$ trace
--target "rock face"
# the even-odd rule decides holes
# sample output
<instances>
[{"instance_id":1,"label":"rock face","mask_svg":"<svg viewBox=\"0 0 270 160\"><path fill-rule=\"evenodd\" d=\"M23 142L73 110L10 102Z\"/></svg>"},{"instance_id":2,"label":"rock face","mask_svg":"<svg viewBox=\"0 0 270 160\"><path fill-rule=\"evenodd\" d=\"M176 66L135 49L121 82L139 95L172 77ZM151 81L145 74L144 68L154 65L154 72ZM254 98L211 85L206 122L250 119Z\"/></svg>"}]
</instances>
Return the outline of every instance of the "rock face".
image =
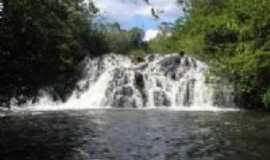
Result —
<instances>
[{"instance_id":1,"label":"rock face","mask_svg":"<svg viewBox=\"0 0 270 160\"><path fill-rule=\"evenodd\" d=\"M228 93L220 92L216 84L216 86L206 83L205 78L205 73L208 69L207 65L191 57L186 56L182 54L160 55L149 55L134 62L134 58L114 54L111 54L91 60L89 68L89 89L87 95L89 105L99 105L120 108L131 108L154 107L174 107L191 108L195 106L208 106L219 105L221 106L229 101L228 97Z\"/></svg>"},{"instance_id":2,"label":"rock face","mask_svg":"<svg viewBox=\"0 0 270 160\"><path fill-rule=\"evenodd\" d=\"M123 87L119 89L120 90L115 91L113 99L112 106L115 107L121 108L124 107L133 108L137 108L136 103L136 102L132 97L134 93L132 92L134 92L132 88L130 87Z\"/></svg>"},{"instance_id":3,"label":"rock face","mask_svg":"<svg viewBox=\"0 0 270 160\"><path fill-rule=\"evenodd\" d=\"M117 68L113 70L113 76L111 81L110 81L108 89L106 90L106 94L107 104L113 107L121 108L125 107L130 108L138 108L138 103L136 100L136 92L138 92L133 83L133 78L130 77L133 76L131 71L127 69L126 69Z\"/></svg>"},{"instance_id":4,"label":"rock face","mask_svg":"<svg viewBox=\"0 0 270 160\"><path fill-rule=\"evenodd\" d=\"M144 88L144 78L142 73L138 72L136 72L135 75L135 86L136 84L137 88L142 89Z\"/></svg>"},{"instance_id":5,"label":"rock face","mask_svg":"<svg viewBox=\"0 0 270 160\"><path fill-rule=\"evenodd\" d=\"M158 107L167 106L165 107L171 106L171 103L168 96L167 96L165 92L161 92L157 91L155 92L154 93L154 103L156 107Z\"/></svg>"},{"instance_id":6,"label":"rock face","mask_svg":"<svg viewBox=\"0 0 270 160\"><path fill-rule=\"evenodd\" d=\"M194 91L193 89L195 84L195 80L190 80L187 84L185 91L184 90L185 94L183 103L184 106L188 106L192 105L192 103L195 97L194 96Z\"/></svg>"}]
</instances>

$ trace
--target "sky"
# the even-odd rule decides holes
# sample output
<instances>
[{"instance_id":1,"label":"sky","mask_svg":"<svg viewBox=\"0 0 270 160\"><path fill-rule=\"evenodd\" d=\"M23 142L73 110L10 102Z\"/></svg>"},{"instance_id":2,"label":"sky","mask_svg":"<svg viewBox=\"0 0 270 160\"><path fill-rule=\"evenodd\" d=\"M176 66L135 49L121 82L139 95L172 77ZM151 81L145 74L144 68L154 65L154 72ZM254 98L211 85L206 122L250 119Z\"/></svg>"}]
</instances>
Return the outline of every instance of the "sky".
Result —
<instances>
[{"instance_id":1,"label":"sky","mask_svg":"<svg viewBox=\"0 0 270 160\"><path fill-rule=\"evenodd\" d=\"M116 22L120 23L121 27L125 29L129 29L133 27L139 27L145 30L145 40L149 40L155 37L158 33L158 27L161 22L173 22L182 15L181 9L176 4L176 0L149 0L151 5L147 5L143 0L93 0L100 11L100 15L109 21ZM162 12L158 20L153 17L151 13L151 8L153 7Z\"/></svg>"}]
</instances>

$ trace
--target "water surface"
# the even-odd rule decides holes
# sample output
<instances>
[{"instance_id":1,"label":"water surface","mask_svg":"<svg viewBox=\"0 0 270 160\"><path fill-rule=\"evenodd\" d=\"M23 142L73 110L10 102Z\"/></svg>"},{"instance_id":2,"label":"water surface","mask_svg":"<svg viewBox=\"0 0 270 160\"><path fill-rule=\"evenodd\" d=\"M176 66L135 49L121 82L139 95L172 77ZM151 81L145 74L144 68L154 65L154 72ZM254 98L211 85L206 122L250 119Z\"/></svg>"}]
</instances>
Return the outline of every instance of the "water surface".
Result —
<instances>
[{"instance_id":1,"label":"water surface","mask_svg":"<svg viewBox=\"0 0 270 160\"><path fill-rule=\"evenodd\" d=\"M270 159L270 116L266 113L242 112L185 112L150 110L89 110L87 111L73 111L27 112L14 114L0 118L0 156L2 160L261 160L265 160Z\"/></svg>"}]
</instances>

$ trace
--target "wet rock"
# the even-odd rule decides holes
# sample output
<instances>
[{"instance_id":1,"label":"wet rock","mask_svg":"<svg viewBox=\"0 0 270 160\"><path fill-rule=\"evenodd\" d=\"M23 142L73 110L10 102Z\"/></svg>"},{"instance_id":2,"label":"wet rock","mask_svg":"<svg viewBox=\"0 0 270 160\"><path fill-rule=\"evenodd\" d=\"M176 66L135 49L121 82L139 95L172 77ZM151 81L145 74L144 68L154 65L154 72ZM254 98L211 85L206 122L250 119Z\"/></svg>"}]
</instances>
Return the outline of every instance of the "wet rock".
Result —
<instances>
[{"instance_id":1,"label":"wet rock","mask_svg":"<svg viewBox=\"0 0 270 160\"><path fill-rule=\"evenodd\" d=\"M136 72L135 75L135 85L138 90L140 93L142 97L143 106L146 106L147 100L147 96L145 92L145 89L144 76L142 73L138 72Z\"/></svg>"},{"instance_id":2,"label":"wet rock","mask_svg":"<svg viewBox=\"0 0 270 160\"><path fill-rule=\"evenodd\" d=\"M120 68L116 69L115 69L113 73L113 77L112 84L113 82L115 86L119 86L124 85L129 83L130 79L128 74L126 70L122 69L118 69Z\"/></svg>"},{"instance_id":3,"label":"wet rock","mask_svg":"<svg viewBox=\"0 0 270 160\"><path fill-rule=\"evenodd\" d=\"M123 87L119 90L115 92L115 95L124 96L132 96L133 95L133 91L132 87L126 86L124 87Z\"/></svg>"},{"instance_id":4,"label":"wet rock","mask_svg":"<svg viewBox=\"0 0 270 160\"><path fill-rule=\"evenodd\" d=\"M168 68L172 69L178 67L176 66L180 65L181 61L181 57L179 56L172 56L167 58L166 58L160 61L159 64L164 68Z\"/></svg>"},{"instance_id":5,"label":"wet rock","mask_svg":"<svg viewBox=\"0 0 270 160\"><path fill-rule=\"evenodd\" d=\"M184 51L180 51L179 54L182 58L185 54L185 52Z\"/></svg>"},{"instance_id":6,"label":"wet rock","mask_svg":"<svg viewBox=\"0 0 270 160\"><path fill-rule=\"evenodd\" d=\"M151 62L155 60L155 55L151 55L147 57L148 61Z\"/></svg>"},{"instance_id":7,"label":"wet rock","mask_svg":"<svg viewBox=\"0 0 270 160\"><path fill-rule=\"evenodd\" d=\"M188 66L189 68L190 64L189 58L185 58L184 60L184 64L187 68Z\"/></svg>"},{"instance_id":8,"label":"wet rock","mask_svg":"<svg viewBox=\"0 0 270 160\"><path fill-rule=\"evenodd\" d=\"M133 88L130 86L125 86L116 91L115 92L112 99L112 103L111 101L113 107L122 108L136 108L138 107L134 98L133 99L134 92Z\"/></svg>"},{"instance_id":9,"label":"wet rock","mask_svg":"<svg viewBox=\"0 0 270 160\"><path fill-rule=\"evenodd\" d=\"M214 85L213 101L213 104L216 106L230 107L234 107L235 105L235 94L232 87L231 89L230 86L227 85L222 82L220 82Z\"/></svg>"},{"instance_id":10,"label":"wet rock","mask_svg":"<svg viewBox=\"0 0 270 160\"><path fill-rule=\"evenodd\" d=\"M195 69L196 67L197 69L197 63L193 58L191 59L192 65Z\"/></svg>"},{"instance_id":11,"label":"wet rock","mask_svg":"<svg viewBox=\"0 0 270 160\"><path fill-rule=\"evenodd\" d=\"M159 107L164 106L170 106L171 104L171 103L167 95L166 94L166 93L159 91L155 91L154 94L154 102L155 106Z\"/></svg>"},{"instance_id":12,"label":"wet rock","mask_svg":"<svg viewBox=\"0 0 270 160\"><path fill-rule=\"evenodd\" d=\"M136 57L132 57L132 62L136 64L143 63L145 62L145 60L143 56L134 56Z\"/></svg>"},{"instance_id":13,"label":"wet rock","mask_svg":"<svg viewBox=\"0 0 270 160\"><path fill-rule=\"evenodd\" d=\"M194 90L195 80L191 80L187 83L184 99L184 106L191 106L193 102L194 98Z\"/></svg>"},{"instance_id":14,"label":"wet rock","mask_svg":"<svg viewBox=\"0 0 270 160\"><path fill-rule=\"evenodd\" d=\"M119 96L115 95L112 106L118 108L138 108L137 104L136 106L136 101L133 99L129 97L125 96Z\"/></svg>"},{"instance_id":15,"label":"wet rock","mask_svg":"<svg viewBox=\"0 0 270 160\"><path fill-rule=\"evenodd\" d=\"M148 67L148 63L140 65L136 68L135 69L135 70L140 71L144 70Z\"/></svg>"},{"instance_id":16,"label":"wet rock","mask_svg":"<svg viewBox=\"0 0 270 160\"><path fill-rule=\"evenodd\" d=\"M137 87L138 89L139 87L139 91L140 90L144 88L144 78L142 73L138 72L136 72L135 75L135 84Z\"/></svg>"},{"instance_id":17,"label":"wet rock","mask_svg":"<svg viewBox=\"0 0 270 160\"><path fill-rule=\"evenodd\" d=\"M159 80L156 81L156 86L162 88L162 82Z\"/></svg>"},{"instance_id":18,"label":"wet rock","mask_svg":"<svg viewBox=\"0 0 270 160\"><path fill-rule=\"evenodd\" d=\"M168 72L165 74L166 76L171 78L173 80L177 80L178 78L177 74L174 70L173 72Z\"/></svg>"},{"instance_id":19,"label":"wet rock","mask_svg":"<svg viewBox=\"0 0 270 160\"><path fill-rule=\"evenodd\" d=\"M173 80L179 80L182 76L184 71L185 72L189 69L184 66L181 66L182 57L178 56L173 56L168 58L161 60L163 61L160 61L161 70L164 71L165 75L166 76L172 79Z\"/></svg>"}]
</instances>

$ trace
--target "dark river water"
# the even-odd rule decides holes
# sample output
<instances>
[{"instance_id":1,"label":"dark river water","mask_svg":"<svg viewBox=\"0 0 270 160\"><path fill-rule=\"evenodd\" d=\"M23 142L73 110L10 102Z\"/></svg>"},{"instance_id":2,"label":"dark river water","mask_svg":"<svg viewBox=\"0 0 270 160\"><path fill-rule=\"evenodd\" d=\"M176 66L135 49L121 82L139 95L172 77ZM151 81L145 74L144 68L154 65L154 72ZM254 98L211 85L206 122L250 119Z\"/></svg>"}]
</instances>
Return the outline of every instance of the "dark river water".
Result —
<instances>
[{"instance_id":1,"label":"dark river water","mask_svg":"<svg viewBox=\"0 0 270 160\"><path fill-rule=\"evenodd\" d=\"M131 110L90 110L88 111L68 111L46 112L30 112L14 114L0 118L0 159L3 160L270 160L270 115L267 113L243 112L190 112Z\"/></svg>"}]
</instances>

